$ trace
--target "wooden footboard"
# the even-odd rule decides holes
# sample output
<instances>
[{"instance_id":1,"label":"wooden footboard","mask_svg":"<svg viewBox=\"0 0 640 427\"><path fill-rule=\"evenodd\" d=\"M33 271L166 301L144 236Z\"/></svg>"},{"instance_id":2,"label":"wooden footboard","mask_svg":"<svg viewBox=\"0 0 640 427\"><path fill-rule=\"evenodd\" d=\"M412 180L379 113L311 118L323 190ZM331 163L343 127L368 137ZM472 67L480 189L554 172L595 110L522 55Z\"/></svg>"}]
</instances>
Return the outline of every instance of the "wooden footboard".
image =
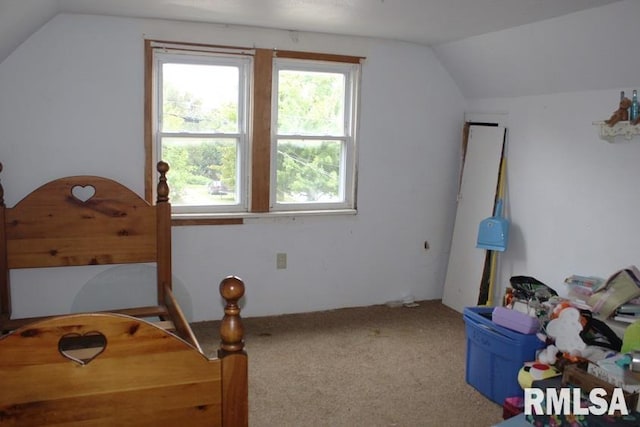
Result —
<instances>
[{"instance_id":1,"label":"wooden footboard","mask_svg":"<svg viewBox=\"0 0 640 427\"><path fill-rule=\"evenodd\" d=\"M149 322L125 315L104 313L66 315L48 319L24 326L0 338L0 424L11 426L75 425L92 426L163 426L168 425L211 426L248 426L247 381L247 358L244 348L242 323L237 302L244 294L244 283L233 276L221 281L220 291L226 302L225 315L220 328L221 344L218 358L208 359L196 346ZM179 327L190 329L188 324Z\"/></svg>"}]
</instances>

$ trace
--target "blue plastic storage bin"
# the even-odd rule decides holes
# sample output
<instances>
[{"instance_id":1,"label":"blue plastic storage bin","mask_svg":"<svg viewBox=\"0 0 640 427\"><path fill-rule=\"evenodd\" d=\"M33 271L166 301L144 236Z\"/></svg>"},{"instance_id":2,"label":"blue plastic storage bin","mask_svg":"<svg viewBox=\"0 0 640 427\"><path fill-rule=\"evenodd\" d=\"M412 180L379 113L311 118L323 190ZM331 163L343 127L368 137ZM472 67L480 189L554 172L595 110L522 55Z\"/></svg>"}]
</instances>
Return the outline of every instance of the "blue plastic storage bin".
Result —
<instances>
[{"instance_id":1,"label":"blue plastic storage bin","mask_svg":"<svg viewBox=\"0 0 640 427\"><path fill-rule=\"evenodd\" d=\"M466 307L463 314L466 327L467 343L467 353L465 378L467 383L496 403L502 405L505 398L515 396L523 396L523 391L519 384L517 379L519 371L525 362L535 360L536 351L544 347L544 343L534 334L522 334L496 324L490 319L494 307Z\"/></svg>"}]
</instances>

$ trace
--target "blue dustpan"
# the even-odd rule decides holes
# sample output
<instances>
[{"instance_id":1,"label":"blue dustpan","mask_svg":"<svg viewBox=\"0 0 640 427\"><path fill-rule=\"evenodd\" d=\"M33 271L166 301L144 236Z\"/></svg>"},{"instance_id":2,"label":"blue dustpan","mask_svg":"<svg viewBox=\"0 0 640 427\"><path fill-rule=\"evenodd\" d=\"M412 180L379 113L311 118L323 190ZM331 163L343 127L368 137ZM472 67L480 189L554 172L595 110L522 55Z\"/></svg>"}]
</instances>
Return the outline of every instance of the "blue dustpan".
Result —
<instances>
[{"instance_id":1,"label":"blue dustpan","mask_svg":"<svg viewBox=\"0 0 640 427\"><path fill-rule=\"evenodd\" d=\"M502 217L502 201L500 198L496 204L495 212L494 216L482 220L479 226L477 242L476 248L478 248L496 251L505 251L507 247L509 228L509 222L506 218Z\"/></svg>"}]
</instances>

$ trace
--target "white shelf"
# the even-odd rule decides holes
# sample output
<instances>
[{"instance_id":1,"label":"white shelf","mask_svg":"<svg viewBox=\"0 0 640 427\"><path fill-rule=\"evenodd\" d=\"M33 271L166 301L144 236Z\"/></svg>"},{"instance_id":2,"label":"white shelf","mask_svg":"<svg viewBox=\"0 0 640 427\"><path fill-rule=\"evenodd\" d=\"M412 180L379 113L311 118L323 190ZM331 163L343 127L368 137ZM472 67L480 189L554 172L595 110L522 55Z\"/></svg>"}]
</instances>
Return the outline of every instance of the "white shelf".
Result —
<instances>
[{"instance_id":1,"label":"white shelf","mask_svg":"<svg viewBox=\"0 0 640 427\"><path fill-rule=\"evenodd\" d=\"M600 138L610 143L615 142L616 137L620 136L627 140L631 140L636 136L640 136L640 125L631 125L629 121L621 121L612 126L610 126L603 121L592 122L594 125L598 125L600 128Z\"/></svg>"}]
</instances>

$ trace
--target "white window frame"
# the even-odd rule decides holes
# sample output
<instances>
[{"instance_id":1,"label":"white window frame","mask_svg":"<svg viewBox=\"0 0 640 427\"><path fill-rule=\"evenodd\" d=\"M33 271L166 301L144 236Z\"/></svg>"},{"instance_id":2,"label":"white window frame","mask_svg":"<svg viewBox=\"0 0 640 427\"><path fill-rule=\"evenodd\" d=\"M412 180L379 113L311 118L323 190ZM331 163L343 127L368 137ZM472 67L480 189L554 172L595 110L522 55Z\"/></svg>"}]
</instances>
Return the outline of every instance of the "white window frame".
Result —
<instances>
[{"instance_id":1,"label":"white window frame","mask_svg":"<svg viewBox=\"0 0 640 427\"><path fill-rule=\"evenodd\" d=\"M270 211L276 212L283 211L316 211L349 210L355 209L356 179L356 144L357 112L359 93L360 64L329 62L317 60L281 58L274 58L273 65L271 116L271 122ZM342 136L330 135L311 135L277 134L278 114L278 78L280 70L291 70L315 72L325 72L343 74L345 78L344 121L344 130ZM277 143L279 139L285 139L342 141L344 148L340 166L341 174L340 192L343 200L336 202L311 202L283 203L277 201Z\"/></svg>"},{"instance_id":2,"label":"white window frame","mask_svg":"<svg viewBox=\"0 0 640 427\"><path fill-rule=\"evenodd\" d=\"M247 212L249 196L249 136L250 110L250 93L253 63L253 56L236 52L229 53L209 52L197 52L166 48L153 50L153 74L155 79L153 85L153 136L154 146L152 151L153 155L153 164L162 159L162 137L199 138L237 138L236 190L238 194L238 203L225 205L172 205L172 214L207 214ZM166 63L199 64L237 66L239 70L239 126L238 133L212 133L196 132L192 133L178 132L162 132L162 107L163 103L162 76L162 66Z\"/></svg>"}]
</instances>

